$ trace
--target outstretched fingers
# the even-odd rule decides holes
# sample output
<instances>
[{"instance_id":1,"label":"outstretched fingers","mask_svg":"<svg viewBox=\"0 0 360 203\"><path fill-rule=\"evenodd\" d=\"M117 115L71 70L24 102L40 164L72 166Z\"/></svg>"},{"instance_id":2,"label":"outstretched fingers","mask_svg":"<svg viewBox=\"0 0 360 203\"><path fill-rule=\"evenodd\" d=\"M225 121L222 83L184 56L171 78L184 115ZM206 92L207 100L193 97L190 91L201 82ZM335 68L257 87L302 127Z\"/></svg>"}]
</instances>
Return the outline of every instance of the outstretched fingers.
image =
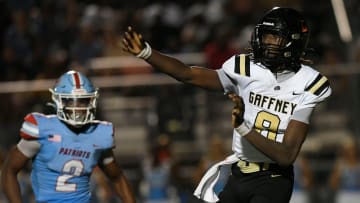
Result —
<instances>
[{"instance_id":1,"label":"outstretched fingers","mask_svg":"<svg viewBox=\"0 0 360 203\"><path fill-rule=\"evenodd\" d=\"M137 33L129 26L127 31L124 34L124 36L122 40L123 42L123 50L127 52L129 52L135 55L139 54L144 47L145 47L145 43L141 35Z\"/></svg>"}]
</instances>

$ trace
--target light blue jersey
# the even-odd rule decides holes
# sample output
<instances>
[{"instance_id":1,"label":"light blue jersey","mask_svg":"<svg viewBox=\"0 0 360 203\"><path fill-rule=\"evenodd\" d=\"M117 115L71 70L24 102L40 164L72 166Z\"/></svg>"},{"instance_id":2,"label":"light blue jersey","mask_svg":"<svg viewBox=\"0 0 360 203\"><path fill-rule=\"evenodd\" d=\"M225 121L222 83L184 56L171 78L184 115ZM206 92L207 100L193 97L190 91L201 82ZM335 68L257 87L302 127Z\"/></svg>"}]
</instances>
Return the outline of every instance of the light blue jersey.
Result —
<instances>
[{"instance_id":1,"label":"light blue jersey","mask_svg":"<svg viewBox=\"0 0 360 203\"><path fill-rule=\"evenodd\" d=\"M113 132L113 128L112 123L96 121L91 122L90 127L81 133L77 134L72 131L61 121L54 115L47 116L39 113L33 113L26 116L20 132L23 139L32 140L37 140L41 146L39 151L33 158L32 172L31 176L34 193L37 202L44 202L89 203L91 197L89 181L90 176L94 168L99 163L102 152L114 147Z\"/></svg>"}]
</instances>

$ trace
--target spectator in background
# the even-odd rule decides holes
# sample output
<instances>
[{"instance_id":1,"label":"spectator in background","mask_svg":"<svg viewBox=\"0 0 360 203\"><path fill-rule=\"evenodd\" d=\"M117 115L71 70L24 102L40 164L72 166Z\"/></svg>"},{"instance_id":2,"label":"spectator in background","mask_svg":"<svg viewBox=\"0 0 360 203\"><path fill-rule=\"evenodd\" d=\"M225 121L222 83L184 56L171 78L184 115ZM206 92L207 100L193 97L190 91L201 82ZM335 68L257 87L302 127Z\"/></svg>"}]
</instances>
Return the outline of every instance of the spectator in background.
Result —
<instances>
[{"instance_id":1,"label":"spectator in background","mask_svg":"<svg viewBox=\"0 0 360 203\"><path fill-rule=\"evenodd\" d=\"M175 188L171 183L171 175L172 164L170 148L170 142L169 138L165 135L160 135L154 145L151 149L149 158L144 160L143 167L144 178L140 185L140 191L143 198L143 202L148 203L178 203L177 194Z\"/></svg>"},{"instance_id":2,"label":"spectator in background","mask_svg":"<svg viewBox=\"0 0 360 203\"><path fill-rule=\"evenodd\" d=\"M1 177L1 172L4 160L5 160L6 154L4 149L0 148L0 175ZM4 202L5 200L5 196L3 192L3 189L1 188L6 187L0 183L0 202Z\"/></svg>"},{"instance_id":3,"label":"spectator in background","mask_svg":"<svg viewBox=\"0 0 360 203\"><path fill-rule=\"evenodd\" d=\"M360 35L356 40L355 38L355 42L350 48L350 52L352 53L351 57L351 61L355 62L356 63L360 63Z\"/></svg>"},{"instance_id":4,"label":"spectator in background","mask_svg":"<svg viewBox=\"0 0 360 203\"><path fill-rule=\"evenodd\" d=\"M100 57L102 54L103 49L103 45L101 41L98 40L94 29L92 25L87 22L84 22L80 27L80 32L78 37L71 48L71 57L73 65L71 66L77 67L81 67L82 72L89 73L89 68L88 64L89 60L95 57Z\"/></svg>"},{"instance_id":5,"label":"spectator in background","mask_svg":"<svg viewBox=\"0 0 360 203\"><path fill-rule=\"evenodd\" d=\"M197 167L196 168L193 178L193 183L195 187L198 184L205 173L211 166L224 159L228 154L225 148L225 146L223 142L220 137L216 136L212 136L209 141L208 146L208 150L205 154L201 159ZM216 184L215 187L215 192L218 194L222 191L223 187L224 187L230 173L230 167L225 166L220 169L225 172L221 174L219 180Z\"/></svg>"},{"instance_id":6,"label":"spectator in background","mask_svg":"<svg viewBox=\"0 0 360 203\"><path fill-rule=\"evenodd\" d=\"M300 153L297 159L294 164L294 189L292 197L290 203L310 203L311 201L310 195L313 188L313 174L309 161L306 156L306 155L301 152Z\"/></svg>"},{"instance_id":7,"label":"spectator in background","mask_svg":"<svg viewBox=\"0 0 360 203\"><path fill-rule=\"evenodd\" d=\"M33 60L33 41L34 37L29 29L29 24L28 11L24 10L16 10L12 12L12 23L9 28L5 31L5 35L3 41L4 47L4 51L2 56L3 64L3 68L6 76L5 80L12 80L31 79L34 75L31 69L31 67Z\"/></svg>"},{"instance_id":8,"label":"spectator in background","mask_svg":"<svg viewBox=\"0 0 360 203\"><path fill-rule=\"evenodd\" d=\"M125 55L125 54L122 50L120 44L121 44L121 40L118 33L115 25L111 23L105 23L105 25L103 27L103 31L104 47L104 51L103 56L118 56Z\"/></svg>"},{"instance_id":9,"label":"spectator in background","mask_svg":"<svg viewBox=\"0 0 360 203\"><path fill-rule=\"evenodd\" d=\"M81 11L80 3L75 0L67 0L62 2L65 4L60 6L59 10L56 14L56 18L58 26L57 30L58 32L58 38L57 38L62 49L68 50L72 47L71 46L75 40L79 31L79 24L81 19L80 19L82 14Z\"/></svg>"},{"instance_id":10,"label":"spectator in background","mask_svg":"<svg viewBox=\"0 0 360 203\"><path fill-rule=\"evenodd\" d=\"M79 71L89 74L90 73L89 64L89 60L93 58L102 56L103 54L104 46L103 42L99 36L98 33L102 23L98 13L99 7L94 5L91 5L86 8L84 15L81 20L78 35L70 49L70 56L72 63L72 67L76 67L81 69Z\"/></svg>"},{"instance_id":11,"label":"spectator in background","mask_svg":"<svg viewBox=\"0 0 360 203\"><path fill-rule=\"evenodd\" d=\"M235 31L230 25L224 24L225 25L220 25L215 28L213 33L214 33L211 40L205 45L204 52L206 59L206 61L208 68L213 69L217 69L221 68L222 65L227 59L235 54L239 53L239 50L234 46L233 46L234 32Z\"/></svg>"},{"instance_id":12,"label":"spectator in background","mask_svg":"<svg viewBox=\"0 0 360 203\"><path fill-rule=\"evenodd\" d=\"M352 138L347 140L343 143L339 152L338 156L331 173L329 179L330 188L336 193L337 193L336 197L337 203L354 203L359 201L360 197L360 163L358 147L358 143L356 139Z\"/></svg>"},{"instance_id":13,"label":"spectator in background","mask_svg":"<svg viewBox=\"0 0 360 203\"><path fill-rule=\"evenodd\" d=\"M209 33L209 27L205 20L203 15L201 14L203 13L195 13L193 14L188 14L187 19L188 17L188 19L181 30L180 37L182 46L181 51L182 52L197 52L201 51L201 47L203 47L208 37Z\"/></svg>"}]
</instances>

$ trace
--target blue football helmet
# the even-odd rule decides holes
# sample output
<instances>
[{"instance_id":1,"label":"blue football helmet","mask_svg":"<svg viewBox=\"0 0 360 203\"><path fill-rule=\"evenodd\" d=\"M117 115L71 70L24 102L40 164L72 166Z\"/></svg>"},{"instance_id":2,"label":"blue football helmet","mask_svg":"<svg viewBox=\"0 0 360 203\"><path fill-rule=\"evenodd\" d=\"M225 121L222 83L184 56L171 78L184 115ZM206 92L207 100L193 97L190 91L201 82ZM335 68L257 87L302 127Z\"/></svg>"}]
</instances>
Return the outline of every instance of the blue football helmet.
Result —
<instances>
[{"instance_id":1,"label":"blue football helmet","mask_svg":"<svg viewBox=\"0 0 360 203\"><path fill-rule=\"evenodd\" d=\"M49 89L52 94L52 99L55 103L57 112L57 117L61 120L75 127L84 125L90 122L95 119L96 108L98 95L98 90L93 85L89 79L81 73L76 71L71 70L62 75L57 81L54 87Z\"/></svg>"}]
</instances>

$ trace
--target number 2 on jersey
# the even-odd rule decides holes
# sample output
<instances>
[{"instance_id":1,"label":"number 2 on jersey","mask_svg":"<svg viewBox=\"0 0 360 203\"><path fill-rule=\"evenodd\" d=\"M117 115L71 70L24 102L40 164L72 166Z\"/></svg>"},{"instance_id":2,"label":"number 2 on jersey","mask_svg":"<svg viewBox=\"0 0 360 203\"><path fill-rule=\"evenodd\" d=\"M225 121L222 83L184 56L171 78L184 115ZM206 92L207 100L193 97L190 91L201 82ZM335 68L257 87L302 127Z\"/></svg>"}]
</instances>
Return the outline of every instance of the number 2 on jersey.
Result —
<instances>
[{"instance_id":1,"label":"number 2 on jersey","mask_svg":"<svg viewBox=\"0 0 360 203\"><path fill-rule=\"evenodd\" d=\"M67 162L66 162L62 170L62 173L63 171L64 175L62 175L57 178L56 187L56 191L67 192L72 192L76 190L76 184L74 183L68 183L67 181L72 178L76 176L80 176L82 172L84 167L83 163L79 160L71 160Z\"/></svg>"},{"instance_id":2,"label":"number 2 on jersey","mask_svg":"<svg viewBox=\"0 0 360 203\"><path fill-rule=\"evenodd\" d=\"M271 140L276 140L276 137L277 133L280 123L280 118L276 115L265 111L261 111L257 114L255 122L255 129L261 134Z\"/></svg>"}]
</instances>

